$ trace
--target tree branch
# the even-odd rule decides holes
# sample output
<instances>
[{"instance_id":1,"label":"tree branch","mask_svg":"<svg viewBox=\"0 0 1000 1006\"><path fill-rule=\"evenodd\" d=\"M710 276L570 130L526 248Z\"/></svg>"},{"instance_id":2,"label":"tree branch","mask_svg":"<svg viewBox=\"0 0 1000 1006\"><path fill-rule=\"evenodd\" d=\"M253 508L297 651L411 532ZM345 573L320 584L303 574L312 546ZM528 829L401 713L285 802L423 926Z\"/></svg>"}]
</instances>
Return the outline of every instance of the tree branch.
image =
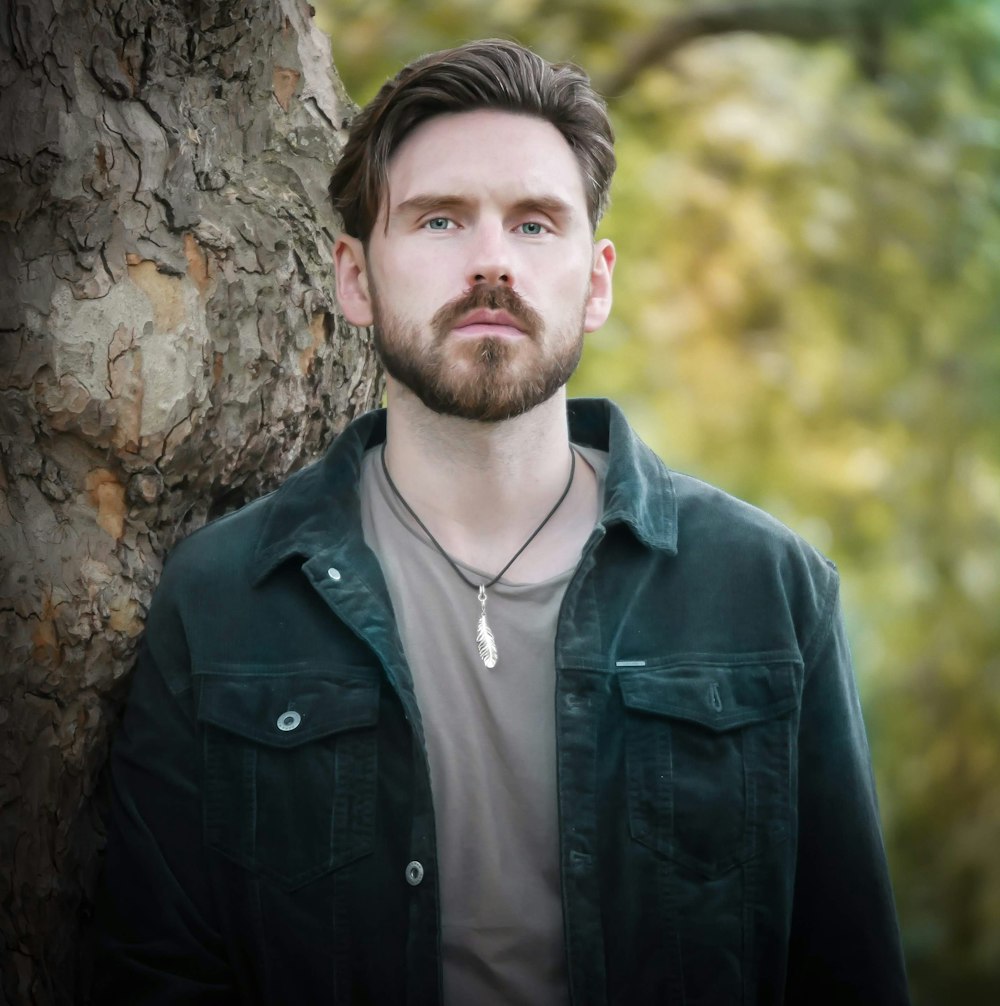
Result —
<instances>
[{"instance_id":1,"label":"tree branch","mask_svg":"<svg viewBox=\"0 0 1000 1006\"><path fill-rule=\"evenodd\" d=\"M836 38L861 42L862 46L872 37L872 22L897 7L899 3L887 3L885 11L877 9L875 4L861 0L807 2L793 0L773 3L737 2L668 15L623 60L620 70L603 82L602 92L609 97L618 97L633 84L645 70L667 60L686 45L702 38L739 32L777 35L807 42ZM870 53L865 53L870 64L875 65Z\"/></svg>"}]
</instances>

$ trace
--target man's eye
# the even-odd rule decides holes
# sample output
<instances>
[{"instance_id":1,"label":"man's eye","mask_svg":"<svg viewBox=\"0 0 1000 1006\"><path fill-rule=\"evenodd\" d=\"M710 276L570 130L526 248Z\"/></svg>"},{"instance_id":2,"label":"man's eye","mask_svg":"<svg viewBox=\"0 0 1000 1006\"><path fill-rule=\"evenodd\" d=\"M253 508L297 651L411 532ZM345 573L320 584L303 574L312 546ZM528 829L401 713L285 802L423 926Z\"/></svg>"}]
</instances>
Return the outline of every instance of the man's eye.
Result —
<instances>
[{"instance_id":1,"label":"man's eye","mask_svg":"<svg viewBox=\"0 0 1000 1006\"><path fill-rule=\"evenodd\" d=\"M451 224L451 222L448 218L442 217L434 217L427 220L424 225L428 230L442 231L447 230Z\"/></svg>"},{"instance_id":2,"label":"man's eye","mask_svg":"<svg viewBox=\"0 0 1000 1006\"><path fill-rule=\"evenodd\" d=\"M546 228L542 223L535 221L528 221L518 226L521 232L527 235L534 236L540 235L545 232Z\"/></svg>"}]
</instances>

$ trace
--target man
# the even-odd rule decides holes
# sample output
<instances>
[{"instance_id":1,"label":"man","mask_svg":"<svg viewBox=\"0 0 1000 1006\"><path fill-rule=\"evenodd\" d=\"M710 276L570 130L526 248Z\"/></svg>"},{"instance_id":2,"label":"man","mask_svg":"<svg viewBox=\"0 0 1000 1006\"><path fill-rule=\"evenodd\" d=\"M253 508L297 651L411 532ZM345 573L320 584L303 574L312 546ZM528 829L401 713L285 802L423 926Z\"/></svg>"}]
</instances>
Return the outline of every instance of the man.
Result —
<instances>
[{"instance_id":1,"label":"man","mask_svg":"<svg viewBox=\"0 0 1000 1006\"><path fill-rule=\"evenodd\" d=\"M387 408L354 421L321 462L290 478L280 490L190 536L165 566L113 765L115 799L104 913L105 1002L421 1004L906 1003L907 994L866 743L830 563L765 514L661 465L609 402L564 399L584 336L608 318L615 254L610 241L593 239L615 164L606 108L577 68L548 63L511 42L485 41L425 57L403 70L357 117L330 189L345 226L335 248L338 294L347 320L373 329L388 377Z\"/></svg>"}]
</instances>

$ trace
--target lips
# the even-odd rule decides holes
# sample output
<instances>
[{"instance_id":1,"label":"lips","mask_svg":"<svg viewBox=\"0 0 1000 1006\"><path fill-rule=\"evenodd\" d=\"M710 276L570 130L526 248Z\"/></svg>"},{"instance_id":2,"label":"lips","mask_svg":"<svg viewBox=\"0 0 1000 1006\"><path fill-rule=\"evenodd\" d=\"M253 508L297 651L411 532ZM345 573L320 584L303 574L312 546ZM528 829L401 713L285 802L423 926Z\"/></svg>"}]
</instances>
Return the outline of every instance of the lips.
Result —
<instances>
[{"instance_id":1,"label":"lips","mask_svg":"<svg viewBox=\"0 0 1000 1006\"><path fill-rule=\"evenodd\" d=\"M462 334L473 335L491 334L500 335L522 335L526 333L522 324L512 315L505 310L477 309L463 316L454 326L454 330Z\"/></svg>"},{"instance_id":2,"label":"lips","mask_svg":"<svg viewBox=\"0 0 1000 1006\"><path fill-rule=\"evenodd\" d=\"M477 284L464 294L440 308L431 319L431 325L439 341L443 341L452 336L463 338L475 338L490 337L502 339L538 338L543 330L543 321L540 315L506 284L487 285Z\"/></svg>"}]
</instances>

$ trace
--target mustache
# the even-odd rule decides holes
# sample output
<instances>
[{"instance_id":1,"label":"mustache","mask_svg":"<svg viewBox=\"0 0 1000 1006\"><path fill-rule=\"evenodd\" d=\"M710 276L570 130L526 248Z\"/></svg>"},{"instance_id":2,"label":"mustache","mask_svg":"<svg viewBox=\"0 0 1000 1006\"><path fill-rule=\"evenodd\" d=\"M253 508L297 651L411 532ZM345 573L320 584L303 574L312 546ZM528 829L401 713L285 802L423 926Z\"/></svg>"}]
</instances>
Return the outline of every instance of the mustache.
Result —
<instances>
[{"instance_id":1,"label":"mustache","mask_svg":"<svg viewBox=\"0 0 1000 1006\"><path fill-rule=\"evenodd\" d=\"M466 293L441 307L431 319L432 328L439 338L443 338L467 313L479 309L504 311L512 317L529 337L536 338L541 334L543 327L543 318L512 289L504 284L476 284Z\"/></svg>"}]
</instances>

